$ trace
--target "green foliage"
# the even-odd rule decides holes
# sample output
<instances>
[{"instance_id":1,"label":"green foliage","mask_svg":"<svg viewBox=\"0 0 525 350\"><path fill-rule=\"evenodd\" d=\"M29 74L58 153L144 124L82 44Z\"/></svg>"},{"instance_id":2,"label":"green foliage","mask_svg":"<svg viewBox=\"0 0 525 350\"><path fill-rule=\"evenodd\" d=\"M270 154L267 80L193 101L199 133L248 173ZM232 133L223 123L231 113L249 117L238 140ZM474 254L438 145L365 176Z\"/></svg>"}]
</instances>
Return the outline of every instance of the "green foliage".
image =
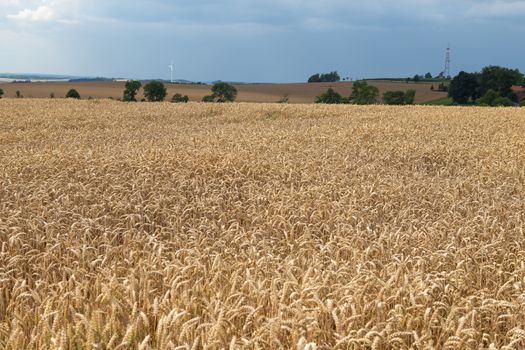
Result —
<instances>
[{"instance_id":1,"label":"green foliage","mask_svg":"<svg viewBox=\"0 0 525 350\"><path fill-rule=\"evenodd\" d=\"M5 94L4 93L3 89L0 89L0 98L3 98L1 97Z\"/></svg>"},{"instance_id":2,"label":"green foliage","mask_svg":"<svg viewBox=\"0 0 525 350\"><path fill-rule=\"evenodd\" d=\"M340 104L343 102L343 98L341 95L331 88L330 88L325 92L317 97L315 103L322 104Z\"/></svg>"},{"instance_id":3,"label":"green foliage","mask_svg":"<svg viewBox=\"0 0 525 350\"><path fill-rule=\"evenodd\" d=\"M413 105L415 102L416 90L414 90L410 89L412 90L407 90L405 93L405 104L408 105Z\"/></svg>"},{"instance_id":4,"label":"green foliage","mask_svg":"<svg viewBox=\"0 0 525 350\"><path fill-rule=\"evenodd\" d=\"M520 102L519 106L520 104L520 107L525 107L525 99L524 99Z\"/></svg>"},{"instance_id":5,"label":"green foliage","mask_svg":"<svg viewBox=\"0 0 525 350\"><path fill-rule=\"evenodd\" d=\"M165 97L166 99L167 91L165 86L162 82L158 81L152 81L150 82L144 86L144 95L148 102L159 102L164 101Z\"/></svg>"},{"instance_id":6,"label":"green foliage","mask_svg":"<svg viewBox=\"0 0 525 350\"><path fill-rule=\"evenodd\" d=\"M449 88L449 96L453 99L455 103L464 104L475 101L481 105L493 106L496 98L501 97L506 98L511 101L517 101L517 96L511 90L512 85L519 85L525 83L525 77L519 70L506 68L497 66L487 66L482 69L481 73L468 73L463 71L458 74L452 81ZM497 105L507 105L509 101L500 99Z\"/></svg>"},{"instance_id":7,"label":"green foliage","mask_svg":"<svg viewBox=\"0 0 525 350\"><path fill-rule=\"evenodd\" d=\"M55 97L55 96L54 92L51 92L49 96L50 99L54 99Z\"/></svg>"},{"instance_id":8,"label":"green foliage","mask_svg":"<svg viewBox=\"0 0 525 350\"><path fill-rule=\"evenodd\" d=\"M405 92L401 91L388 91L383 94L383 102L388 105L404 105L405 103Z\"/></svg>"},{"instance_id":9,"label":"green foliage","mask_svg":"<svg viewBox=\"0 0 525 350\"><path fill-rule=\"evenodd\" d=\"M318 73L313 75L308 79L308 83L332 82L339 82L341 79L337 71L336 71L324 74L318 74Z\"/></svg>"},{"instance_id":10,"label":"green foliage","mask_svg":"<svg viewBox=\"0 0 525 350\"><path fill-rule=\"evenodd\" d=\"M23 97L20 91L18 90L15 92L16 98L23 98Z\"/></svg>"},{"instance_id":11,"label":"green foliage","mask_svg":"<svg viewBox=\"0 0 525 350\"><path fill-rule=\"evenodd\" d=\"M70 89L67 93L65 97L67 98L80 99L81 99L81 97L77 90L73 89Z\"/></svg>"},{"instance_id":12,"label":"green foliage","mask_svg":"<svg viewBox=\"0 0 525 350\"><path fill-rule=\"evenodd\" d=\"M421 77L420 76L416 74L413 79L414 82L417 83L421 80Z\"/></svg>"},{"instance_id":13,"label":"green foliage","mask_svg":"<svg viewBox=\"0 0 525 350\"><path fill-rule=\"evenodd\" d=\"M400 91L388 91L383 94L383 102L388 105L403 105L414 104L416 92L415 90L407 90L406 92Z\"/></svg>"},{"instance_id":14,"label":"green foliage","mask_svg":"<svg viewBox=\"0 0 525 350\"><path fill-rule=\"evenodd\" d=\"M136 96L142 85L140 81L132 80L131 81L127 81L125 85L125 89L123 95L123 101L128 102L136 102Z\"/></svg>"},{"instance_id":15,"label":"green foliage","mask_svg":"<svg viewBox=\"0 0 525 350\"><path fill-rule=\"evenodd\" d=\"M378 101L379 91L377 87L368 85L368 83L364 81L358 81L353 84L352 89L352 94L350 97L350 103L361 105L376 104Z\"/></svg>"},{"instance_id":16,"label":"green foliage","mask_svg":"<svg viewBox=\"0 0 525 350\"><path fill-rule=\"evenodd\" d=\"M236 100L237 94L237 89L232 85L225 82L218 82L213 85L212 90L212 95L215 101L220 103L227 102L232 102Z\"/></svg>"},{"instance_id":17,"label":"green foliage","mask_svg":"<svg viewBox=\"0 0 525 350\"><path fill-rule=\"evenodd\" d=\"M506 97L500 97L502 96L498 97L493 101L493 106L498 107L498 106L503 107L515 106L514 105L514 103L510 98Z\"/></svg>"},{"instance_id":18,"label":"green foliage","mask_svg":"<svg viewBox=\"0 0 525 350\"><path fill-rule=\"evenodd\" d=\"M502 96L497 92L495 90L489 89L484 96L478 99L477 102L480 106L491 106L495 107L500 106L513 106L514 104L512 100L507 97Z\"/></svg>"},{"instance_id":19,"label":"green foliage","mask_svg":"<svg viewBox=\"0 0 525 350\"><path fill-rule=\"evenodd\" d=\"M177 93L172 97L171 102L176 103L188 103L189 101L189 97L186 95L184 95L184 96L179 93Z\"/></svg>"},{"instance_id":20,"label":"green foliage","mask_svg":"<svg viewBox=\"0 0 525 350\"><path fill-rule=\"evenodd\" d=\"M521 85L524 81L524 76L519 70L506 68L497 66L488 66L484 68L480 74L480 96L485 95L489 90L493 90L503 97L510 97L512 85Z\"/></svg>"},{"instance_id":21,"label":"green foliage","mask_svg":"<svg viewBox=\"0 0 525 350\"><path fill-rule=\"evenodd\" d=\"M475 101L479 97L478 93L480 85L479 80L479 74L473 73L469 73L462 71L452 80L450 84L448 93L455 103L461 104L465 104L471 101Z\"/></svg>"},{"instance_id":22,"label":"green foliage","mask_svg":"<svg viewBox=\"0 0 525 350\"><path fill-rule=\"evenodd\" d=\"M202 98L202 102L209 103L213 102L215 101L214 96L210 95L207 95Z\"/></svg>"},{"instance_id":23,"label":"green foliage","mask_svg":"<svg viewBox=\"0 0 525 350\"><path fill-rule=\"evenodd\" d=\"M424 78L428 80L433 79L433 77L431 73L429 72L425 74Z\"/></svg>"}]
</instances>

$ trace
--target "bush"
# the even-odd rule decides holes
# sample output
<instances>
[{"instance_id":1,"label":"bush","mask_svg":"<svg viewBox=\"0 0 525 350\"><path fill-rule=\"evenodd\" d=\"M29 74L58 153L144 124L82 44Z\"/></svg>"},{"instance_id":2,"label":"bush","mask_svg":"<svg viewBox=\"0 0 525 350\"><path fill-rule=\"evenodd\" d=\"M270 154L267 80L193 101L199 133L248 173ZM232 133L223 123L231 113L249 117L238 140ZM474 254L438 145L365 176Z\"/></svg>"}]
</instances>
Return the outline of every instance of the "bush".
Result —
<instances>
[{"instance_id":1,"label":"bush","mask_svg":"<svg viewBox=\"0 0 525 350\"><path fill-rule=\"evenodd\" d=\"M500 97L501 97L495 90L489 89L485 94L485 95L480 98L476 101L478 105L485 106L494 106L494 101Z\"/></svg>"},{"instance_id":2,"label":"bush","mask_svg":"<svg viewBox=\"0 0 525 350\"><path fill-rule=\"evenodd\" d=\"M231 102L235 101L238 92L236 88L232 85L225 82L218 82L213 85L212 90L212 96L215 101L220 103L227 102Z\"/></svg>"},{"instance_id":3,"label":"bush","mask_svg":"<svg viewBox=\"0 0 525 350\"><path fill-rule=\"evenodd\" d=\"M401 91L388 91L383 94L383 102L388 105L404 105L405 103L405 92Z\"/></svg>"},{"instance_id":4,"label":"bush","mask_svg":"<svg viewBox=\"0 0 525 350\"><path fill-rule=\"evenodd\" d=\"M174 103L188 103L189 101L189 97L186 95L184 95L184 96L178 93L177 93L172 97L171 102Z\"/></svg>"},{"instance_id":5,"label":"bush","mask_svg":"<svg viewBox=\"0 0 525 350\"><path fill-rule=\"evenodd\" d=\"M214 97L211 95L207 95L202 98L202 102L208 103L213 102L215 101Z\"/></svg>"},{"instance_id":6,"label":"bush","mask_svg":"<svg viewBox=\"0 0 525 350\"><path fill-rule=\"evenodd\" d=\"M368 83L364 81L358 81L353 84L352 89L352 94L350 97L350 102L354 104L363 105L376 104L379 96L379 91L377 87L368 85Z\"/></svg>"},{"instance_id":7,"label":"bush","mask_svg":"<svg viewBox=\"0 0 525 350\"><path fill-rule=\"evenodd\" d=\"M343 102L343 98L341 95L331 88L330 88L325 92L317 97L315 103L322 104L340 104Z\"/></svg>"},{"instance_id":8,"label":"bush","mask_svg":"<svg viewBox=\"0 0 525 350\"><path fill-rule=\"evenodd\" d=\"M125 89L123 95L123 101L128 102L136 102L136 96L142 85L140 81L132 80L131 81L127 81L125 85Z\"/></svg>"},{"instance_id":9,"label":"bush","mask_svg":"<svg viewBox=\"0 0 525 350\"><path fill-rule=\"evenodd\" d=\"M15 92L16 98L23 98L23 97L20 91L18 90Z\"/></svg>"},{"instance_id":10,"label":"bush","mask_svg":"<svg viewBox=\"0 0 525 350\"><path fill-rule=\"evenodd\" d=\"M54 99L55 97L55 96L54 92L51 92L49 96L50 99Z\"/></svg>"},{"instance_id":11,"label":"bush","mask_svg":"<svg viewBox=\"0 0 525 350\"><path fill-rule=\"evenodd\" d=\"M3 89L0 89L0 100L4 94L4 93Z\"/></svg>"},{"instance_id":12,"label":"bush","mask_svg":"<svg viewBox=\"0 0 525 350\"><path fill-rule=\"evenodd\" d=\"M520 104L520 107L525 107L525 99L524 99L520 102L519 106Z\"/></svg>"},{"instance_id":13,"label":"bush","mask_svg":"<svg viewBox=\"0 0 525 350\"><path fill-rule=\"evenodd\" d=\"M67 98L80 99L81 99L81 97L77 90L73 89L70 89L67 93L65 97Z\"/></svg>"},{"instance_id":14,"label":"bush","mask_svg":"<svg viewBox=\"0 0 525 350\"><path fill-rule=\"evenodd\" d=\"M166 99L167 91L165 86L162 82L158 81L152 81L150 82L144 86L144 95L148 102L159 102L164 101L165 97Z\"/></svg>"},{"instance_id":15,"label":"bush","mask_svg":"<svg viewBox=\"0 0 525 350\"><path fill-rule=\"evenodd\" d=\"M514 106L514 102L510 99L507 97L497 97L493 102L493 106L498 107L505 107Z\"/></svg>"},{"instance_id":16,"label":"bush","mask_svg":"<svg viewBox=\"0 0 525 350\"><path fill-rule=\"evenodd\" d=\"M405 93L405 104L409 105L413 105L415 102L416 90L407 90Z\"/></svg>"},{"instance_id":17,"label":"bush","mask_svg":"<svg viewBox=\"0 0 525 350\"><path fill-rule=\"evenodd\" d=\"M400 91L388 91L383 94L383 102L388 105L410 105L414 104L416 92L415 90L407 90L406 92Z\"/></svg>"}]
</instances>

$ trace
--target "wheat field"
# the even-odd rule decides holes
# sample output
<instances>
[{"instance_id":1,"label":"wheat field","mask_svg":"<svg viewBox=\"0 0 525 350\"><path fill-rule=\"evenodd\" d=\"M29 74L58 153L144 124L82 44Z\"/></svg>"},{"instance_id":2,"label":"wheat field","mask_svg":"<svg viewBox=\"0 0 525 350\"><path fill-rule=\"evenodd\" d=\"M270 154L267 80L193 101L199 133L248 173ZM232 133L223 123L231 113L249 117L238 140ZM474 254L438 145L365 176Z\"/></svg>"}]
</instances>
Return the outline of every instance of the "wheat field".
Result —
<instances>
[{"instance_id":1,"label":"wheat field","mask_svg":"<svg viewBox=\"0 0 525 350\"><path fill-rule=\"evenodd\" d=\"M523 349L525 345L525 109L249 104L126 104L108 101L23 100L0 100L0 349L297 349Z\"/></svg>"}]
</instances>

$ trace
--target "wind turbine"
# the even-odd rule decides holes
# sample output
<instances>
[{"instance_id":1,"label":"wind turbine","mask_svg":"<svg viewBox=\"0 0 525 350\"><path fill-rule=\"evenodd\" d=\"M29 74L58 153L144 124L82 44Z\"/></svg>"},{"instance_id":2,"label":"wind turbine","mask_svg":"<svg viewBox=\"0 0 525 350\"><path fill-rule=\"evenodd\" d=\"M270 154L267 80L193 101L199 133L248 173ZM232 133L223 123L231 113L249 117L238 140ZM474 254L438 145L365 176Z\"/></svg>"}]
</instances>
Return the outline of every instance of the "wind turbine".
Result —
<instances>
[{"instance_id":1,"label":"wind turbine","mask_svg":"<svg viewBox=\"0 0 525 350\"><path fill-rule=\"evenodd\" d=\"M171 83L173 83L173 78L174 68L174 64L172 59L170 66L169 64L168 68L170 69L171 74L170 79L171 77Z\"/></svg>"}]
</instances>

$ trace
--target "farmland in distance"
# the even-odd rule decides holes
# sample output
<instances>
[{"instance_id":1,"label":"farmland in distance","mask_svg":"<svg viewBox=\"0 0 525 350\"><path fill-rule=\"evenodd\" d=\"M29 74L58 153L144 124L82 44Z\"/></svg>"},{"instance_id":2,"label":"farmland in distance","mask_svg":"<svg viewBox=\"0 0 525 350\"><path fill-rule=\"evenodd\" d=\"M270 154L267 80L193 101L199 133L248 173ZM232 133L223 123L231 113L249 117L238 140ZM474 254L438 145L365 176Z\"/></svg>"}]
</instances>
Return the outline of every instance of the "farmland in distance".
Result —
<instances>
[{"instance_id":1,"label":"farmland in distance","mask_svg":"<svg viewBox=\"0 0 525 350\"><path fill-rule=\"evenodd\" d=\"M235 85L239 92L238 98L239 102L256 102L271 103L276 102L286 96L291 103L313 103L317 97L331 87L345 96L350 96L352 89L352 82L340 82L336 83L317 83L313 84L301 83L279 84L247 84ZM56 98L64 97L69 89L75 88L85 100L90 97L97 99L111 98L115 99L122 98L125 82L119 81L95 81L93 82L44 82L0 84L0 88L5 91L5 97L14 98L18 90L25 98L49 98L52 92ZM439 82L431 83L422 82L417 84L398 81L368 81L372 85L377 86L381 94L387 91L416 89L416 103L426 103L446 97L448 93L437 91ZM188 95L191 101L201 101L202 97L210 94L211 85L171 84L166 84L168 95L168 99L176 93ZM142 89L137 97L142 99ZM432 84L437 90L431 90Z\"/></svg>"},{"instance_id":2,"label":"farmland in distance","mask_svg":"<svg viewBox=\"0 0 525 350\"><path fill-rule=\"evenodd\" d=\"M525 347L525 110L517 108L489 108L292 105L264 104L187 104L151 103L127 104L111 101L0 99L0 349L350 349L435 348L439 349L520 348Z\"/></svg>"}]
</instances>

